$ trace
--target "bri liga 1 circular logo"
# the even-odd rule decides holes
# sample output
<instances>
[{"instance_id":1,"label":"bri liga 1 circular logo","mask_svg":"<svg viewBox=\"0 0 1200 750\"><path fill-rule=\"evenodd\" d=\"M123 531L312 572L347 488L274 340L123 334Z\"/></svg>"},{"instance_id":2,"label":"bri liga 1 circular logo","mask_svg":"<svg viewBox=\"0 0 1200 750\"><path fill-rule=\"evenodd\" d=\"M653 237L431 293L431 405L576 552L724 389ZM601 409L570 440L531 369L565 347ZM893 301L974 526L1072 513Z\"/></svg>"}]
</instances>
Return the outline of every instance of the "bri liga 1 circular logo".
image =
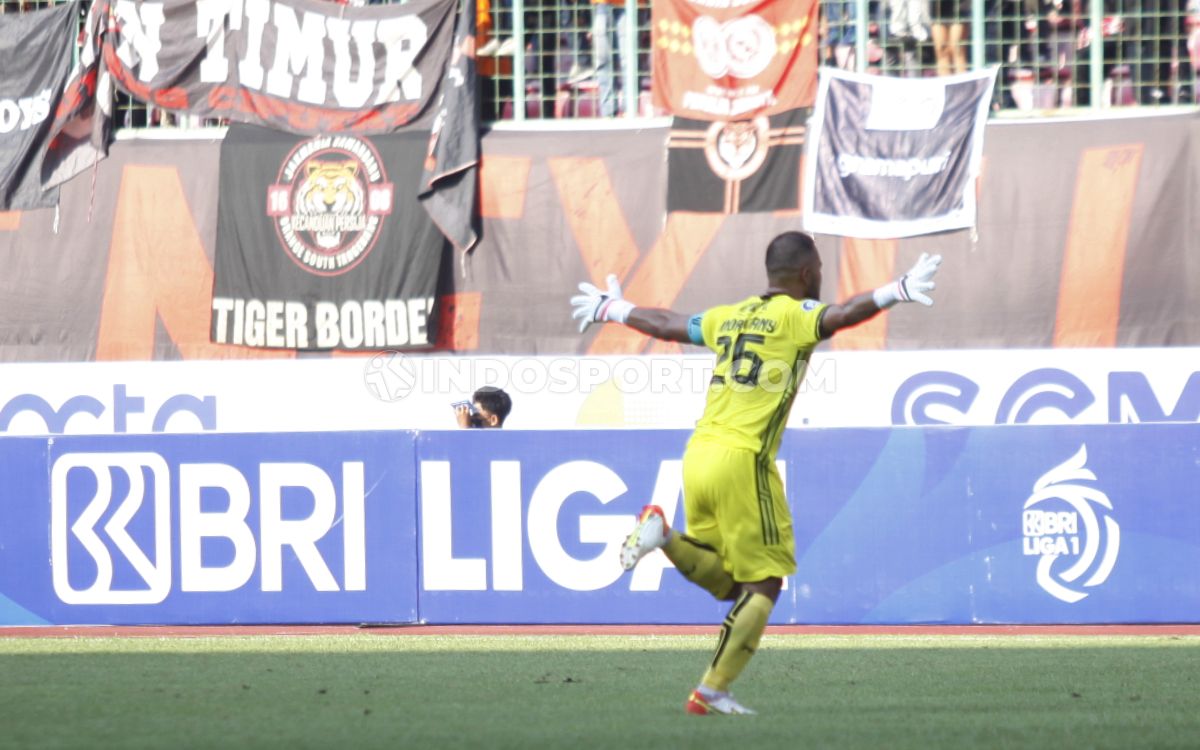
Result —
<instances>
[{"instance_id":1,"label":"bri liga 1 circular logo","mask_svg":"<svg viewBox=\"0 0 1200 750\"><path fill-rule=\"evenodd\" d=\"M326 135L312 138L297 145L283 162L276 182L268 187L267 214L274 220L281 246L290 259L306 271L320 276L334 276L347 272L366 258L376 244L384 218L391 213L393 205L393 186L388 180L378 152L367 139L349 135Z\"/></svg>"}]
</instances>

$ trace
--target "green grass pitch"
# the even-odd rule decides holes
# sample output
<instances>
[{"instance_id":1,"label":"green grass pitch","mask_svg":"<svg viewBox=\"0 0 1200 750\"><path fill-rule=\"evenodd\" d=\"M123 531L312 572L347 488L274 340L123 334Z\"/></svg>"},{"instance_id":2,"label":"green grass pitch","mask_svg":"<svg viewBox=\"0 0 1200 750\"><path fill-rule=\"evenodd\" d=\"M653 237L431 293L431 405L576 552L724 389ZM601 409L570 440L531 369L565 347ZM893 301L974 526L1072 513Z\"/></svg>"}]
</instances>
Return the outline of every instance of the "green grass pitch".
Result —
<instances>
[{"instance_id":1,"label":"green grass pitch","mask_svg":"<svg viewBox=\"0 0 1200 750\"><path fill-rule=\"evenodd\" d=\"M169 638L90 638L0 639L0 747L5 748L462 748L720 748L735 750L822 748L1194 748L1200 746L1200 638L1179 636L961 636L769 635L734 691L741 701L761 712L755 717L691 717L682 712L683 701L705 667L716 636L478 636L377 635L366 632L354 635Z\"/></svg>"}]
</instances>

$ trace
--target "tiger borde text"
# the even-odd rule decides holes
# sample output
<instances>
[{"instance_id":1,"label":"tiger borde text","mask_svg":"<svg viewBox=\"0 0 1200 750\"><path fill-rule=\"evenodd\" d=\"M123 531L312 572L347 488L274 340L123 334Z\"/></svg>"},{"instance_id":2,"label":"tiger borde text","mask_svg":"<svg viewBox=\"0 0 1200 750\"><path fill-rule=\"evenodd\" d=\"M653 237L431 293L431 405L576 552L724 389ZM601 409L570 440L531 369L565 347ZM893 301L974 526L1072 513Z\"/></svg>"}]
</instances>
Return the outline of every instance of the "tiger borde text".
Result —
<instances>
[{"instance_id":1,"label":"tiger borde text","mask_svg":"<svg viewBox=\"0 0 1200 750\"><path fill-rule=\"evenodd\" d=\"M349 300L339 304L327 301L308 303L290 300L267 300L213 297L213 341L217 343L261 347L307 349L343 349L428 346L431 342L427 323L434 306L434 297L378 300Z\"/></svg>"}]
</instances>

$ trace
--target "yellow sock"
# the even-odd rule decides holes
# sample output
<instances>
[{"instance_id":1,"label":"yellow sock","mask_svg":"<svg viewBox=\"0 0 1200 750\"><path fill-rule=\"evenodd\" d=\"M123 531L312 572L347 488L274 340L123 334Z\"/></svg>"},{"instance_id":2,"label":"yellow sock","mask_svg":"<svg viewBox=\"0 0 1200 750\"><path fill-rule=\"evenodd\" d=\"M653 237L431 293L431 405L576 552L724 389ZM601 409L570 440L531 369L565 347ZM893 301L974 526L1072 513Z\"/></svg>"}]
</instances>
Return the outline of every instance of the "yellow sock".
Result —
<instances>
[{"instance_id":1,"label":"yellow sock","mask_svg":"<svg viewBox=\"0 0 1200 750\"><path fill-rule=\"evenodd\" d=\"M734 585L733 579L723 566L723 561L714 548L674 530L662 549L667 557L685 578L707 590L718 600L727 598Z\"/></svg>"},{"instance_id":2,"label":"yellow sock","mask_svg":"<svg viewBox=\"0 0 1200 750\"><path fill-rule=\"evenodd\" d=\"M738 598L722 626L720 637L715 655L701 682L706 687L724 692L740 674L757 649L774 604L770 597L747 591Z\"/></svg>"}]
</instances>

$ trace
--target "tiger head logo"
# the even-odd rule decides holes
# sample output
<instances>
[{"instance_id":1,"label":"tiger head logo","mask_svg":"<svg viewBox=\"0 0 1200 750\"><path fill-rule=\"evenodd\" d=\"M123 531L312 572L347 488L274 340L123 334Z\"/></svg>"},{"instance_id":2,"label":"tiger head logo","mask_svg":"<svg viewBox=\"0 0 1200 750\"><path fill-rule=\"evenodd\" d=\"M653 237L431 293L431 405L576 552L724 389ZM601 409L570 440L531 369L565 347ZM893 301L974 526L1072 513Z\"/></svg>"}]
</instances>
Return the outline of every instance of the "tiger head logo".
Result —
<instances>
[{"instance_id":1,"label":"tiger head logo","mask_svg":"<svg viewBox=\"0 0 1200 750\"><path fill-rule=\"evenodd\" d=\"M268 188L267 214L275 220L283 248L291 259L306 270L319 275L338 275L356 266L377 243L383 220L392 212L394 193L374 145L368 139L349 135L317 136L296 145L283 164L277 181Z\"/></svg>"},{"instance_id":2,"label":"tiger head logo","mask_svg":"<svg viewBox=\"0 0 1200 750\"><path fill-rule=\"evenodd\" d=\"M714 122L705 134L705 156L714 173L726 180L743 180L754 174L765 161L769 146L770 128L768 118L760 116L750 120Z\"/></svg>"},{"instance_id":3,"label":"tiger head logo","mask_svg":"<svg viewBox=\"0 0 1200 750\"><path fill-rule=\"evenodd\" d=\"M320 161L314 159L305 165L305 177L297 192L296 213L308 217L309 226L317 246L327 249L335 248L341 244L344 232L361 232L366 225L363 187L358 178L358 163L352 160Z\"/></svg>"}]
</instances>

